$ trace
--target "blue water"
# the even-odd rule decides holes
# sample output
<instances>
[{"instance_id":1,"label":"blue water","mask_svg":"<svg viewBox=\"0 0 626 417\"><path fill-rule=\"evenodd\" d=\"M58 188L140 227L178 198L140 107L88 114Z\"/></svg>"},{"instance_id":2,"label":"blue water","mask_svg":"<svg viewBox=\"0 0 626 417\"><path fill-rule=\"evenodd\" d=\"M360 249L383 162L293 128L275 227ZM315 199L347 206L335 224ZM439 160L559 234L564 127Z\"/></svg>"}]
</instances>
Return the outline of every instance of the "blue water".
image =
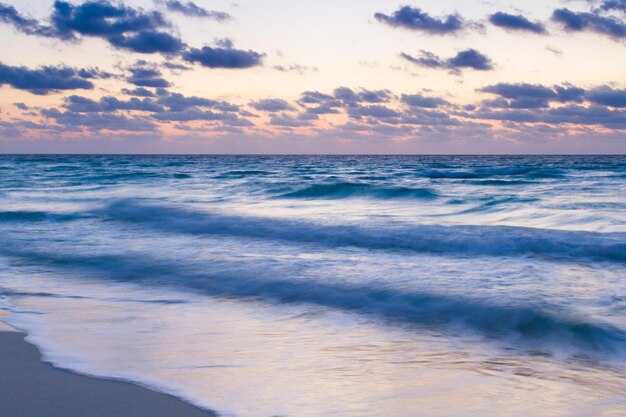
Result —
<instances>
[{"instance_id":1,"label":"blue water","mask_svg":"<svg viewBox=\"0 0 626 417\"><path fill-rule=\"evenodd\" d=\"M624 416L626 408L626 156L0 156L0 307L10 314L3 319L26 332L52 364L81 373L134 381L230 416L253 417L290 416Z\"/></svg>"}]
</instances>

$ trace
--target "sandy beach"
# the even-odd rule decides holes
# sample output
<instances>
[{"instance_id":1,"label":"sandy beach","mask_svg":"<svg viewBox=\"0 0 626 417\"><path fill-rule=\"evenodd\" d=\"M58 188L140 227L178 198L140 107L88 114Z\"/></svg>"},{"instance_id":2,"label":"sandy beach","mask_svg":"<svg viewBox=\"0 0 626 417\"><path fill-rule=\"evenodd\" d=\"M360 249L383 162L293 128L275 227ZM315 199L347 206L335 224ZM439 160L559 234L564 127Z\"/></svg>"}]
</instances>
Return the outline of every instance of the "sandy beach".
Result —
<instances>
[{"instance_id":1,"label":"sandy beach","mask_svg":"<svg viewBox=\"0 0 626 417\"><path fill-rule=\"evenodd\" d=\"M78 375L55 368L41 361L41 354L35 347L24 340L26 334L16 331L0 321L0 416L15 417L179 417L212 417L213 413L196 408L176 398L128 383L104 380Z\"/></svg>"}]
</instances>

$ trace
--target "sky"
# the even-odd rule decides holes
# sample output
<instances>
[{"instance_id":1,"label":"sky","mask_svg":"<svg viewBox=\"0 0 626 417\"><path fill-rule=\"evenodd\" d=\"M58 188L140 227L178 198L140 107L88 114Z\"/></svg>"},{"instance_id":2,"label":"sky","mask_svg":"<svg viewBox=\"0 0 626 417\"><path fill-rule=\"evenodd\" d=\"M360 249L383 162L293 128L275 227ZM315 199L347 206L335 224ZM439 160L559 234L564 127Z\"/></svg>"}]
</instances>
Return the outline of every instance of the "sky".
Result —
<instances>
[{"instance_id":1,"label":"sky","mask_svg":"<svg viewBox=\"0 0 626 417\"><path fill-rule=\"evenodd\" d=\"M313 2L286 0L125 0L121 1L45 0L0 0L0 153L164 153L457 154L626 153L626 0L423 1L355 0L320 0Z\"/></svg>"}]
</instances>

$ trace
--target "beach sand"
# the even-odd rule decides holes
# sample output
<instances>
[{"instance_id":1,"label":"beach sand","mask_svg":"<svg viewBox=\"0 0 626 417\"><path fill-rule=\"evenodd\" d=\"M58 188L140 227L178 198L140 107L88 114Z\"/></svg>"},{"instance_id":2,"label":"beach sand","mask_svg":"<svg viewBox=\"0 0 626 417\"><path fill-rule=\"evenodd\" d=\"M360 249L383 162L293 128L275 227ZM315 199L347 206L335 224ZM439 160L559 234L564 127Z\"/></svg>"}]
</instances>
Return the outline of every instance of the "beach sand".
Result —
<instances>
[{"instance_id":1,"label":"beach sand","mask_svg":"<svg viewBox=\"0 0 626 417\"><path fill-rule=\"evenodd\" d=\"M35 347L24 340L25 334L14 330L0 321L0 416L13 417L213 417L213 413L199 409L176 398L128 383L104 380L83 376L57 369L41 361L41 355Z\"/></svg>"}]
</instances>

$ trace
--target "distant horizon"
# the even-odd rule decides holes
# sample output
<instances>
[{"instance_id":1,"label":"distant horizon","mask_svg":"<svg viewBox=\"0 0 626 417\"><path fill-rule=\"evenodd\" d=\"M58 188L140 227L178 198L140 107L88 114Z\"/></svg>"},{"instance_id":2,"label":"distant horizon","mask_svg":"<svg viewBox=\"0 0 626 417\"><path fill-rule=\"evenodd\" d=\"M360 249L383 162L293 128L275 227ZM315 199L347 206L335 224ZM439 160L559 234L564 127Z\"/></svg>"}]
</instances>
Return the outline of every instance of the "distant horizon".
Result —
<instances>
[{"instance_id":1,"label":"distant horizon","mask_svg":"<svg viewBox=\"0 0 626 417\"><path fill-rule=\"evenodd\" d=\"M586 156L591 157L598 156L621 157L626 157L626 153L605 153L587 154L583 153L577 154L561 154L557 153L549 154L532 153L524 154L489 154L485 153L481 154L442 154L385 154L379 153L363 154L337 153L333 154L327 153L321 153L317 154L313 153L192 153L95 153L0 153L0 156L350 156L354 157L365 156L379 156L383 157L388 156L425 157L455 157L459 156L478 157L491 157L495 156L506 157L529 157L533 156L542 157L558 156L563 157L582 157Z\"/></svg>"}]
</instances>

